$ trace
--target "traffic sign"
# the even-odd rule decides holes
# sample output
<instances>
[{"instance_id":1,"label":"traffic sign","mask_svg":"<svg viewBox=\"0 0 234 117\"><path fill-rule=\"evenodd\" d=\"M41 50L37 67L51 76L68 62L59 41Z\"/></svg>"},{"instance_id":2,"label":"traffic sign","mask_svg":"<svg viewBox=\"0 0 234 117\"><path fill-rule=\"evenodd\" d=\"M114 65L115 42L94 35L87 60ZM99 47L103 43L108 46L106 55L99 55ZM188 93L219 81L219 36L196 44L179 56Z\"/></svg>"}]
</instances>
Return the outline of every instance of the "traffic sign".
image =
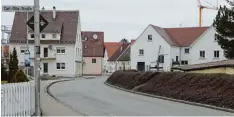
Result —
<instances>
[{"instance_id":1,"label":"traffic sign","mask_svg":"<svg viewBox=\"0 0 234 117\"><path fill-rule=\"evenodd\" d=\"M2 5L2 12L33 12L34 11L34 7L32 6L26 5L22 6L16 5Z\"/></svg>"},{"instance_id":2,"label":"traffic sign","mask_svg":"<svg viewBox=\"0 0 234 117\"><path fill-rule=\"evenodd\" d=\"M47 20L41 15L40 16L40 20L39 24L40 32L49 24ZM33 16L28 20L27 24L34 32L34 16Z\"/></svg>"}]
</instances>

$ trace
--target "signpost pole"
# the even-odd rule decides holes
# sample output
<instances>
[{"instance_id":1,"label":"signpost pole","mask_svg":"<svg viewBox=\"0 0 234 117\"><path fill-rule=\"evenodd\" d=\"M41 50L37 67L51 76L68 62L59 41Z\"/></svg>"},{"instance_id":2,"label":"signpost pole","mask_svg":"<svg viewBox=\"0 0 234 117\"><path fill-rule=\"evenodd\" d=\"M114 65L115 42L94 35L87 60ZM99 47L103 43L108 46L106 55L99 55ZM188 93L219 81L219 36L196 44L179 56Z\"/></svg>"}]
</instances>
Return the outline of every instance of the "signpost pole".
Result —
<instances>
[{"instance_id":1,"label":"signpost pole","mask_svg":"<svg viewBox=\"0 0 234 117\"><path fill-rule=\"evenodd\" d=\"M35 112L36 116L40 116L41 112L40 107L40 71L39 67L40 57L40 39L39 18L39 0L34 0L34 35L35 39L34 41L35 45L34 43L35 57L34 65L35 67Z\"/></svg>"}]
</instances>

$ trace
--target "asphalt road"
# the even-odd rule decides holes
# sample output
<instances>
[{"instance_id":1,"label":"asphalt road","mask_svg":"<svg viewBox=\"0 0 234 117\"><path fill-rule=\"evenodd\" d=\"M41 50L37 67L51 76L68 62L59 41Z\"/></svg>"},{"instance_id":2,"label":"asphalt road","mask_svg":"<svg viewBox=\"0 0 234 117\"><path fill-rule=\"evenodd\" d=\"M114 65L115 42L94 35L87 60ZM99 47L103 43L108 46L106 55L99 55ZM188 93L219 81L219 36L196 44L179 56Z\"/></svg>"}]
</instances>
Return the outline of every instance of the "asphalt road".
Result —
<instances>
[{"instance_id":1,"label":"asphalt road","mask_svg":"<svg viewBox=\"0 0 234 117\"><path fill-rule=\"evenodd\" d=\"M97 78L93 79L87 79L77 80L66 82L62 82L54 84L50 88L51 93L58 99L62 101L70 106L77 111L90 116L223 116L234 115L234 113L230 113L201 107L189 105L186 104L169 101L159 99L140 95L130 93L115 89L105 85L104 82L107 78Z\"/></svg>"}]
</instances>

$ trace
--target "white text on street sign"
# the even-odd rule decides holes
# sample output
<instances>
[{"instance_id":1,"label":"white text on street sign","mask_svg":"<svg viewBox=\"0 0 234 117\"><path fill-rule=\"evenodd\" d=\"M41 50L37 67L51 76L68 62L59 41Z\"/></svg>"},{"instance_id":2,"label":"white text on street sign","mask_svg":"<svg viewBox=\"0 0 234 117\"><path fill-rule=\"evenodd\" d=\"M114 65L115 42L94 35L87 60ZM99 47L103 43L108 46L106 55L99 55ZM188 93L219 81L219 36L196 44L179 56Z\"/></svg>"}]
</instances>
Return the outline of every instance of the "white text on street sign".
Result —
<instances>
[{"instance_id":1,"label":"white text on street sign","mask_svg":"<svg viewBox=\"0 0 234 117\"><path fill-rule=\"evenodd\" d=\"M33 6L23 5L25 6L13 5L2 5L2 12L33 12L34 7Z\"/></svg>"}]
</instances>

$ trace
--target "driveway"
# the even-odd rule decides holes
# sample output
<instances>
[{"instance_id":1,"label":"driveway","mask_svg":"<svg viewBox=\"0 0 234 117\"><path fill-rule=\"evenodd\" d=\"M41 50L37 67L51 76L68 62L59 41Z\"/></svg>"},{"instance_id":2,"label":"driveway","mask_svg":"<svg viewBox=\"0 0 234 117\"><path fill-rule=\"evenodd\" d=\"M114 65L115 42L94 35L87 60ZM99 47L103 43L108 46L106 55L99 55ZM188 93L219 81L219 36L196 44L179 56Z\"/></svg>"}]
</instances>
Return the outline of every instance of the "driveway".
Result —
<instances>
[{"instance_id":1,"label":"driveway","mask_svg":"<svg viewBox=\"0 0 234 117\"><path fill-rule=\"evenodd\" d=\"M86 115L93 116L151 116L223 116L234 115L234 113L230 113L191 105L175 102L155 98L124 92L124 91L112 88L104 84L106 77L99 77L94 79L86 79L63 82L57 83L51 86L50 89L51 92L56 98L70 106L74 109Z\"/></svg>"}]
</instances>

